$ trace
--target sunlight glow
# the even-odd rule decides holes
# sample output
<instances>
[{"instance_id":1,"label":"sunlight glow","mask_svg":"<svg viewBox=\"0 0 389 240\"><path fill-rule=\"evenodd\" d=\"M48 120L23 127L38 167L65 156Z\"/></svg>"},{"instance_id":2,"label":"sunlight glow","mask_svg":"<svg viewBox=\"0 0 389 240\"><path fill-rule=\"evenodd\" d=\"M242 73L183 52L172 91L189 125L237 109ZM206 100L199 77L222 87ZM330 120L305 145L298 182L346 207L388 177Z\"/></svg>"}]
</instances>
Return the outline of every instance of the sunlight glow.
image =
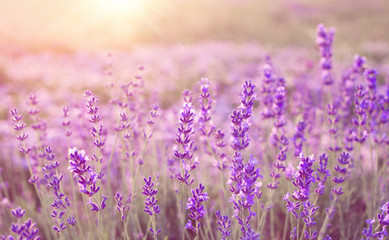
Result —
<instances>
[{"instance_id":1,"label":"sunlight glow","mask_svg":"<svg viewBox=\"0 0 389 240\"><path fill-rule=\"evenodd\" d=\"M109 17L122 17L129 16L135 14L140 10L142 6L143 0L96 0L91 4L91 8L95 8L95 11L99 14Z\"/></svg>"}]
</instances>

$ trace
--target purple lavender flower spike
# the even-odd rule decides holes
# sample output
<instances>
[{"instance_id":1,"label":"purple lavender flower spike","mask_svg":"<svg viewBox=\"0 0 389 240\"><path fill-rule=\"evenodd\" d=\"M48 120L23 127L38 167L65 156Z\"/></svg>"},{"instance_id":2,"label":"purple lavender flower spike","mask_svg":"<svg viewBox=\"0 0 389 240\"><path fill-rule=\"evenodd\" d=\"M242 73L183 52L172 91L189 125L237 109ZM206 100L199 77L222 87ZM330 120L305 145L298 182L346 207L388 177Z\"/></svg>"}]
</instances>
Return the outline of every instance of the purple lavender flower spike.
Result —
<instances>
[{"instance_id":1,"label":"purple lavender flower spike","mask_svg":"<svg viewBox=\"0 0 389 240\"><path fill-rule=\"evenodd\" d=\"M331 85L333 82L333 77L331 76L332 62L332 46L334 38L335 31L336 30L332 28L328 30L325 28L323 24L319 24L317 28L317 43L319 47L321 55L322 80L325 85Z\"/></svg>"},{"instance_id":2,"label":"purple lavender flower spike","mask_svg":"<svg viewBox=\"0 0 389 240\"><path fill-rule=\"evenodd\" d=\"M157 192L158 194L158 190L154 189L154 184L151 177L147 177L149 178L144 178L145 186L144 184L142 194L146 196L146 198L144 202L145 203L145 207L144 212L148 213L149 217L150 215L152 227L150 227L150 231L153 235L154 239L157 239L157 234L161 233L161 229L156 230L156 218L155 220L156 215L160 212L160 208L157 204L158 200L156 197Z\"/></svg>"},{"instance_id":3,"label":"purple lavender flower spike","mask_svg":"<svg viewBox=\"0 0 389 240\"><path fill-rule=\"evenodd\" d=\"M197 233L199 231L200 225L200 221L204 216L206 214L206 210L203 204L204 203L209 199L207 192L204 191L205 187L200 183L198 188L194 189L191 190L192 196L188 198L187 207L188 208L185 208L190 210L189 217L190 218L195 221L196 225L193 227L190 220L188 221L187 226L190 229Z\"/></svg>"},{"instance_id":4,"label":"purple lavender flower spike","mask_svg":"<svg viewBox=\"0 0 389 240\"><path fill-rule=\"evenodd\" d=\"M218 209L215 214L217 219L218 229L221 232L222 238L220 239L224 240L228 239L230 237L231 233L230 227L231 225L231 219L229 219L227 215L223 215L223 217Z\"/></svg>"},{"instance_id":5,"label":"purple lavender flower spike","mask_svg":"<svg viewBox=\"0 0 389 240\"><path fill-rule=\"evenodd\" d=\"M199 127L202 134L204 136L208 137L214 132L215 128L216 127L212 126L211 118L210 114L212 109L212 105L213 101L210 94L209 89L210 81L206 78L201 78L200 87L200 100L199 98L200 106L200 113L199 122L200 126Z\"/></svg>"}]
</instances>

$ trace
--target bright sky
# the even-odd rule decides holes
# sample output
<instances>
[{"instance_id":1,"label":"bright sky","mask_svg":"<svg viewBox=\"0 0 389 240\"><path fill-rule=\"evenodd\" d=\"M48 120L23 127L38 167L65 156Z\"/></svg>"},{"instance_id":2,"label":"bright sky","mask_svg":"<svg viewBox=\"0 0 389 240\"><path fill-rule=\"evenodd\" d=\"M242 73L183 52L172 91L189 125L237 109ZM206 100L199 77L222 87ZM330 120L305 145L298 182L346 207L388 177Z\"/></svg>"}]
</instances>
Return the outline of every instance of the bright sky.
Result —
<instances>
[{"instance_id":1,"label":"bright sky","mask_svg":"<svg viewBox=\"0 0 389 240\"><path fill-rule=\"evenodd\" d=\"M15 44L26 46L44 45L61 48L65 48L69 46L85 47L103 45L119 45L138 37L139 32L139 28L151 28L158 32L158 28L153 24L151 15L158 13L156 0L47 0L0 0L0 43ZM160 15L165 13L159 12Z\"/></svg>"}]
</instances>

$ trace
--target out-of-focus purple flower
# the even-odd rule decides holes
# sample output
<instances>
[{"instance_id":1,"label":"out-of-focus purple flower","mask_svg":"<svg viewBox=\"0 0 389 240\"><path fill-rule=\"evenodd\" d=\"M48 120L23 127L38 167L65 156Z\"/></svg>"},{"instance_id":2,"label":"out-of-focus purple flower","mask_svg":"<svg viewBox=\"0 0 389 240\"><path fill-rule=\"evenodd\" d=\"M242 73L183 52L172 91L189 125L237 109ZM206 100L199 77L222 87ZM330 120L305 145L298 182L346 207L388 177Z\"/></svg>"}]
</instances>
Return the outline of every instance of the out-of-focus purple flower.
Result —
<instances>
[{"instance_id":1,"label":"out-of-focus purple flower","mask_svg":"<svg viewBox=\"0 0 389 240\"><path fill-rule=\"evenodd\" d=\"M212 126L211 118L210 114L212 109L212 105L213 101L210 94L209 89L210 81L206 78L201 78L200 85L200 100L199 98L200 106L199 129L203 135L208 137L214 132L215 128L216 127Z\"/></svg>"},{"instance_id":2,"label":"out-of-focus purple flower","mask_svg":"<svg viewBox=\"0 0 389 240\"><path fill-rule=\"evenodd\" d=\"M65 127L65 135L66 137L70 137L72 135L72 131L70 129L71 121L69 119L70 111L69 113L69 108L70 107L66 106L62 108L63 112L63 117L62 115L63 119L62 126Z\"/></svg>"},{"instance_id":3,"label":"out-of-focus purple flower","mask_svg":"<svg viewBox=\"0 0 389 240\"><path fill-rule=\"evenodd\" d=\"M241 237L242 240L260 240L260 234L255 233L255 231L251 229L252 230L248 231L244 237Z\"/></svg>"},{"instance_id":4,"label":"out-of-focus purple flower","mask_svg":"<svg viewBox=\"0 0 389 240\"><path fill-rule=\"evenodd\" d=\"M103 200L99 203L93 203L92 198L101 188L97 185L97 181L101 180L104 175L103 172L98 173L94 172L90 166L86 163L89 161L89 157L86 155L84 150L78 150L77 148L73 148L68 151L69 163L70 165L68 169L72 172L74 177L77 181L80 187L80 192L90 197L88 204L92 206L91 210L97 212L104 209L106 205L105 202L107 197L103 196Z\"/></svg>"},{"instance_id":5,"label":"out-of-focus purple flower","mask_svg":"<svg viewBox=\"0 0 389 240\"><path fill-rule=\"evenodd\" d=\"M368 228L364 228L362 232L362 234L365 238L360 239L363 240L377 239L382 240L387 238L384 237L389 235L388 234L386 230L386 226L389 224L383 224L379 223L379 224L375 229L373 226L375 222L376 222L374 218L372 219L365 220L368 225ZM379 229L379 226L381 226L381 230L377 230Z\"/></svg>"},{"instance_id":6,"label":"out-of-focus purple flower","mask_svg":"<svg viewBox=\"0 0 389 240\"><path fill-rule=\"evenodd\" d=\"M354 111L357 116L357 118L353 118L353 120L352 120L354 124L358 128L356 131L354 138L355 141L361 144L364 142L367 137L367 131L363 128L366 124L367 119L366 110L366 93L362 85L358 85L357 87L357 91L355 93L355 109Z\"/></svg>"},{"instance_id":7,"label":"out-of-focus purple flower","mask_svg":"<svg viewBox=\"0 0 389 240\"><path fill-rule=\"evenodd\" d=\"M333 77L331 76L332 62L332 46L334 38L335 33L335 29L333 28L327 30L323 24L319 24L317 28L317 43L319 47L321 55L321 61L322 77L321 75L322 80L325 85L331 85L333 82Z\"/></svg>"},{"instance_id":8,"label":"out-of-focus purple flower","mask_svg":"<svg viewBox=\"0 0 389 240\"><path fill-rule=\"evenodd\" d=\"M11 232L17 235L17 237L15 238L11 235L9 235L7 239L17 239L24 240L24 239L35 240L39 240L40 238L39 234L39 230L34 222L33 223L31 219L29 219L23 223L24 224L20 223L19 224L20 220L18 220L18 223L12 223L11 228L10 227ZM18 219L21 219L25 213L25 210L19 207L11 211L14 216Z\"/></svg>"},{"instance_id":9,"label":"out-of-focus purple flower","mask_svg":"<svg viewBox=\"0 0 389 240\"><path fill-rule=\"evenodd\" d=\"M221 233L222 237L221 239L224 240L228 239L230 237L231 233L230 227L231 225L231 219L226 215L221 215L220 211L218 209L215 214L217 219L218 229Z\"/></svg>"},{"instance_id":10,"label":"out-of-focus purple flower","mask_svg":"<svg viewBox=\"0 0 389 240\"><path fill-rule=\"evenodd\" d=\"M176 177L179 181L184 182L188 186L193 183L193 180L190 180L190 176L189 171L195 169L198 163L195 161L193 161L193 146L192 135L194 131L193 124L194 126L194 121L195 113L191 104L191 92L187 90L183 94L184 102L183 106L180 112L178 132L176 138L177 145L175 145L174 150L174 155L176 159L180 162L181 168L181 172L176 173Z\"/></svg>"},{"instance_id":11,"label":"out-of-focus purple flower","mask_svg":"<svg viewBox=\"0 0 389 240\"><path fill-rule=\"evenodd\" d=\"M122 221L125 221L126 216L125 213L127 209L128 211L128 207L124 205L122 199L123 201L123 197L122 196L118 191L115 196L115 200L117 203L117 210L121 213L121 217Z\"/></svg>"},{"instance_id":12,"label":"out-of-focus purple flower","mask_svg":"<svg viewBox=\"0 0 389 240\"><path fill-rule=\"evenodd\" d=\"M242 115L243 113L243 118L247 120L250 116L251 116L254 103L254 101L256 98L255 91L254 93L255 85L252 84L251 81L245 81L243 85L243 89L241 99L241 109L243 110Z\"/></svg>"},{"instance_id":13,"label":"out-of-focus purple flower","mask_svg":"<svg viewBox=\"0 0 389 240\"><path fill-rule=\"evenodd\" d=\"M274 94L273 96L274 89L274 85L275 79L273 75L273 70L271 66L272 65L267 64L262 68L263 74L263 83L261 89L261 93L262 99L261 97L261 102L263 105L262 116L264 119L271 118L275 116L275 114L273 110Z\"/></svg>"},{"instance_id":14,"label":"out-of-focus purple flower","mask_svg":"<svg viewBox=\"0 0 389 240\"><path fill-rule=\"evenodd\" d=\"M198 188L194 189L191 190L192 196L188 198L187 207L188 208L185 208L190 210L189 217L190 218L195 221L196 225L193 227L190 220L188 222L186 228L188 228L196 232L200 230L200 221L206 213L206 208L205 210L204 204L209 198L207 192L204 191L205 187L200 183Z\"/></svg>"},{"instance_id":15,"label":"out-of-focus purple flower","mask_svg":"<svg viewBox=\"0 0 389 240\"><path fill-rule=\"evenodd\" d=\"M349 153L343 152L338 159L338 163L334 168L337 173L337 176L333 176L332 181L333 181L335 185L332 189L332 192L336 195L342 195L343 193L342 187L339 187L339 183L340 184L344 182L346 177L348 174L348 167L350 163L350 157Z\"/></svg>"},{"instance_id":16,"label":"out-of-focus purple flower","mask_svg":"<svg viewBox=\"0 0 389 240\"><path fill-rule=\"evenodd\" d=\"M302 151L303 144L306 140L304 136L305 128L306 130L307 125L305 121L299 121L296 128L296 132L293 137L293 143L295 147L294 155L297 157L298 156L299 156Z\"/></svg>"},{"instance_id":17,"label":"out-of-focus purple flower","mask_svg":"<svg viewBox=\"0 0 389 240\"><path fill-rule=\"evenodd\" d=\"M379 224L383 227L385 227L389 225L389 202L388 200L380 209L381 211L382 212L377 214L377 218L379 222Z\"/></svg>"},{"instance_id":18,"label":"out-of-focus purple flower","mask_svg":"<svg viewBox=\"0 0 389 240\"><path fill-rule=\"evenodd\" d=\"M316 186L315 193L318 195L323 195L325 191L325 184L328 177L331 176L328 169L327 168L328 161L328 157L324 152L319 158L319 166L316 171L316 179L318 183L317 188Z\"/></svg>"},{"instance_id":19,"label":"out-of-focus purple flower","mask_svg":"<svg viewBox=\"0 0 389 240\"><path fill-rule=\"evenodd\" d=\"M158 192L158 190L154 189L153 188L154 184L152 181L151 177L147 178L144 178L145 185L143 188L143 192L141 193L148 197L145 199L145 207L144 211L150 215L151 216L152 216L159 213L160 211L158 204L157 206L158 198L157 200L155 196Z\"/></svg>"},{"instance_id":20,"label":"out-of-focus purple flower","mask_svg":"<svg viewBox=\"0 0 389 240\"><path fill-rule=\"evenodd\" d=\"M329 146L329 150L333 152L337 152L341 150L341 149L337 144L337 134L338 130L337 126L340 119L338 113L338 106L335 104L328 104L327 107L328 107L327 114L329 115L328 120L328 121L330 125L329 132L331 137L332 143L333 144Z\"/></svg>"},{"instance_id":21,"label":"out-of-focus purple flower","mask_svg":"<svg viewBox=\"0 0 389 240\"><path fill-rule=\"evenodd\" d=\"M315 223L314 218L315 211L319 208L313 204L311 204L309 200L305 202L304 203L304 208L302 214L301 212L301 217L302 217L306 226L308 230L307 229L304 233L305 240L306 239L312 240L317 238L317 231L312 231L312 227L316 225L316 221Z\"/></svg>"},{"instance_id":22,"label":"out-of-focus purple flower","mask_svg":"<svg viewBox=\"0 0 389 240\"><path fill-rule=\"evenodd\" d=\"M251 217L255 216L257 214L250 209L254 203L254 197L261 198L262 193L259 189L262 183L257 182L258 178L262 178L259 168L255 168L257 161L251 154L250 159L246 164L241 163L243 168L238 175L232 175L230 179L231 184L231 190L235 195L232 196L230 201L234 204L234 211L235 213L233 217L237 218L238 222L241 226L242 237L245 237L248 232L250 232L251 228L250 221ZM242 219L241 215L246 209L248 212L248 216ZM236 186L232 185L234 181L238 185ZM235 154L240 154L236 152ZM239 158L239 155L236 156Z\"/></svg>"},{"instance_id":23,"label":"out-of-focus purple flower","mask_svg":"<svg viewBox=\"0 0 389 240\"><path fill-rule=\"evenodd\" d=\"M53 202L51 205L53 209L51 215L54 219L55 224L52 229L59 233L67 228L62 218L66 211L70 205L70 202L68 198L64 193L60 192L60 185L63 178L62 174L58 176L56 170L60 165L58 161L54 161L55 155L51 147L45 147L45 158L49 163L43 167L43 171L45 172L44 176L47 181L47 186L53 190ZM74 217L68 216L68 223L73 226L75 225L76 221Z\"/></svg>"},{"instance_id":24,"label":"out-of-focus purple flower","mask_svg":"<svg viewBox=\"0 0 389 240\"><path fill-rule=\"evenodd\" d=\"M25 212L25 210L20 208L21 207L19 207L14 209L10 212L17 218L22 218L24 216Z\"/></svg>"},{"instance_id":25,"label":"out-of-focus purple flower","mask_svg":"<svg viewBox=\"0 0 389 240\"><path fill-rule=\"evenodd\" d=\"M214 136L216 141L215 146L212 146L212 148L215 154L216 154L220 161L216 161L216 165L218 169L222 171L227 168L227 155L224 149L226 145L226 144L223 140L225 136L224 132L220 129L219 128L216 132L215 130Z\"/></svg>"},{"instance_id":26,"label":"out-of-focus purple flower","mask_svg":"<svg viewBox=\"0 0 389 240\"><path fill-rule=\"evenodd\" d=\"M314 169L313 171L312 166L313 164L316 159L314 159L313 155L306 157L301 153L299 157L301 161L298 167L298 171L296 173L296 177L294 181L293 180L293 184L296 188L293 194L292 195L293 198L297 201L303 202L309 199L310 193L310 188L312 183L316 181L313 175Z\"/></svg>"}]
</instances>

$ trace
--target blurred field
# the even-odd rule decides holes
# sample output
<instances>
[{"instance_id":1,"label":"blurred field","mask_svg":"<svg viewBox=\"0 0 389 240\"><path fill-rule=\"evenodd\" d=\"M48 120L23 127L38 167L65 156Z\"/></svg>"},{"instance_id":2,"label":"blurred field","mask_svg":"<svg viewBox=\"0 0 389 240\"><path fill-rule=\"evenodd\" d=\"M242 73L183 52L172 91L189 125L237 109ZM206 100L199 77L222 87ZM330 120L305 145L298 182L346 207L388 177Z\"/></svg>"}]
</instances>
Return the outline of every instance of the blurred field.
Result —
<instances>
[{"instance_id":1,"label":"blurred field","mask_svg":"<svg viewBox=\"0 0 389 240\"><path fill-rule=\"evenodd\" d=\"M156 0L147 0L139 1L142 5L136 9L128 9L124 8L119 12L107 13L108 9L97 9L96 2L88 0L79 1L75 0L62 1L34 0L16 0L12 1L0 0L0 45L5 52L11 46L31 50L53 49L60 50L101 49L130 49L137 44L187 44L206 41L254 42L279 48L288 45L298 45L302 46L313 45L314 33L313 29L321 22L329 26L335 26L338 31L336 38L336 46L361 51L368 51L372 41L375 48L380 47L385 49L387 55L389 35L389 29L386 25L389 21L389 2L385 0L373 0L369 1L361 0L320 0L316 1L300 0L295 1L287 0L270 1L266 0L199 0L195 1L177 0L160 1Z\"/></svg>"}]
</instances>

